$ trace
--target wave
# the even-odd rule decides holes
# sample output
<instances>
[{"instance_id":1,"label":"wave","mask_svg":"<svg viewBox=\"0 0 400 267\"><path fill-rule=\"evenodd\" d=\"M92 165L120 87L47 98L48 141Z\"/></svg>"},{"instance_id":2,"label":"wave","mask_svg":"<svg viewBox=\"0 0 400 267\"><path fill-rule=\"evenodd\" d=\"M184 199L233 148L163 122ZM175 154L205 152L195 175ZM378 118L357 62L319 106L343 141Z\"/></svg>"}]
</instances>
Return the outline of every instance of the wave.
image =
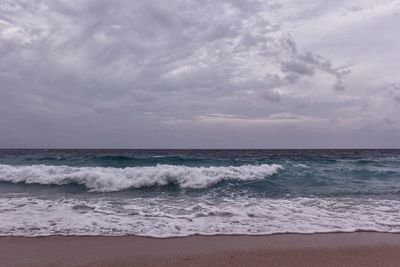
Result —
<instances>
[{"instance_id":1,"label":"wave","mask_svg":"<svg viewBox=\"0 0 400 267\"><path fill-rule=\"evenodd\" d=\"M244 165L236 167L193 167L170 165L160 165L144 167L131 167L123 168L101 167L82 167L60 166L37 165L25 166L18 166L4 165L0 164L0 181L5 182L50 185L79 184L94 192L110 192L138 188L154 186L162 186L170 184L175 184L182 188L190 188L197 189L209 187L225 180L247 181L254 180L260 180L278 173L282 166L277 164L248 165Z\"/></svg>"},{"instance_id":2,"label":"wave","mask_svg":"<svg viewBox=\"0 0 400 267\"><path fill-rule=\"evenodd\" d=\"M370 231L400 233L399 200L386 200L374 198L310 198L276 199L239 197L234 199L230 198L216 198L212 195L197 197L171 197L159 196L151 198L143 198L129 197L116 199L107 195L103 197L87 198L61 197L53 198L29 197L18 195L6 197L0 195L0 209L1 213L0 236L11 236L80 235L139 235L153 237L174 237L194 235L238 235L261 235L283 233L317 233Z\"/></svg>"}]
</instances>

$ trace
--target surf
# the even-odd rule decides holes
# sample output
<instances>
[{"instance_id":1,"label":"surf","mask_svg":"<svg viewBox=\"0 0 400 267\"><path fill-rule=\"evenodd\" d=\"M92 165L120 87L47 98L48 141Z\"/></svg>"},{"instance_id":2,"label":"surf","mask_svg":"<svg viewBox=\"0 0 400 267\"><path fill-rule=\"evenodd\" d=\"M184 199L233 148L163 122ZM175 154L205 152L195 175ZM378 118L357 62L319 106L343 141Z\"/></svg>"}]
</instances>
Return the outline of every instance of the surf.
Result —
<instances>
[{"instance_id":1,"label":"surf","mask_svg":"<svg viewBox=\"0 0 400 267\"><path fill-rule=\"evenodd\" d=\"M173 165L162 165L138 167L115 168L111 167L73 167L69 166L27 165L22 166L0 165L0 181L4 182L47 185L56 185L77 184L85 186L89 191L96 192L112 192L130 189L154 186L164 186L170 184L174 184L182 188L200 189L209 187L226 180L243 181L261 180L278 173L283 167L277 164L262 164L260 165L249 165L222 167L193 167Z\"/></svg>"}]
</instances>

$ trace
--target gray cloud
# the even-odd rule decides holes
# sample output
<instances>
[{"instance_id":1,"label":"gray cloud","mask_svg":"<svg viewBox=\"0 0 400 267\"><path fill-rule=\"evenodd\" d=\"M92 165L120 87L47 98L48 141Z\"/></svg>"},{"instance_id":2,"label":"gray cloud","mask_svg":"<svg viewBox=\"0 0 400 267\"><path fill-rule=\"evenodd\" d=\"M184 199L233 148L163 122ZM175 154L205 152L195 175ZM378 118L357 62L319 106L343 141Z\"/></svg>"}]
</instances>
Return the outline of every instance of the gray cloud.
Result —
<instances>
[{"instance_id":1,"label":"gray cloud","mask_svg":"<svg viewBox=\"0 0 400 267\"><path fill-rule=\"evenodd\" d=\"M392 83L390 86L390 92L392 95L395 101L400 102L400 83Z\"/></svg>"},{"instance_id":2,"label":"gray cloud","mask_svg":"<svg viewBox=\"0 0 400 267\"><path fill-rule=\"evenodd\" d=\"M314 74L314 70L305 64L300 62L284 62L283 65L283 70L284 72L288 72L289 74L293 74L301 76L303 75L307 76L311 76Z\"/></svg>"},{"instance_id":3,"label":"gray cloud","mask_svg":"<svg viewBox=\"0 0 400 267\"><path fill-rule=\"evenodd\" d=\"M395 106L379 112L379 107L398 97L394 86L387 98L382 94L376 97L364 98L366 92L374 92L388 82L376 72L377 82L364 85L363 75L372 63L345 61L339 56L324 52L326 47L316 39L312 46L302 39L301 28L296 31L292 24L317 32L319 23L307 24L307 19L321 20L327 34L337 36L337 28L328 28L339 21L347 21L347 10L363 14L365 7L361 5L355 9L345 0L337 4L345 10L338 14L332 12L325 0L315 4L303 4L300 9L294 1L209 1L192 1L176 0L163 3L156 1L93 1L5 0L0 5L0 147L165 147L268 146L278 144L283 147L294 145L287 140L293 136L284 133L294 127L305 134L330 132L332 121L337 121L344 131L336 137L328 135L313 146L321 146L332 139L340 146L342 137L358 135L360 128L379 124L386 125L385 120L397 111ZM354 23L369 35L375 34L367 31L370 24L379 26L384 14L394 11L396 6L378 1L370 12L377 15L364 23ZM218 123L228 123L224 129L215 124L216 120L211 114L218 114ZM262 136L266 131L273 133L267 143ZM382 27L396 29L395 23L386 22ZM375 47L366 47L362 54L367 56ZM338 47L332 43L331 48L340 51L349 47ZM276 120L276 114L286 114L284 119ZM311 145L304 140L300 140L298 146ZM391 131L400 125L391 122ZM376 135L386 135L384 128ZM333 16L332 23L325 20ZM296 116L297 120L288 120L292 116ZM248 136L237 141L238 136ZM366 135L364 143L370 144Z\"/></svg>"}]
</instances>

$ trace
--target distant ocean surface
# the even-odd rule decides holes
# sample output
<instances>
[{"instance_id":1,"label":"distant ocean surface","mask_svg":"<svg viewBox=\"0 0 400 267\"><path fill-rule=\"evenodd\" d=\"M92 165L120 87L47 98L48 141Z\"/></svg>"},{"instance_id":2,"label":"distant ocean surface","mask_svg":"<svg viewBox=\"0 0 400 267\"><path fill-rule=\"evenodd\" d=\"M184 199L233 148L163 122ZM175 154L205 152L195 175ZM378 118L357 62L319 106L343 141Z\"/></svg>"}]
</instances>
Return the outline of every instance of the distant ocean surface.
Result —
<instances>
[{"instance_id":1,"label":"distant ocean surface","mask_svg":"<svg viewBox=\"0 0 400 267\"><path fill-rule=\"evenodd\" d=\"M0 150L0 236L83 235L121 235L130 234L155 237L165 237L195 235L238 234L252 235L282 233L310 233L367 231L400 232L400 150Z\"/></svg>"}]
</instances>

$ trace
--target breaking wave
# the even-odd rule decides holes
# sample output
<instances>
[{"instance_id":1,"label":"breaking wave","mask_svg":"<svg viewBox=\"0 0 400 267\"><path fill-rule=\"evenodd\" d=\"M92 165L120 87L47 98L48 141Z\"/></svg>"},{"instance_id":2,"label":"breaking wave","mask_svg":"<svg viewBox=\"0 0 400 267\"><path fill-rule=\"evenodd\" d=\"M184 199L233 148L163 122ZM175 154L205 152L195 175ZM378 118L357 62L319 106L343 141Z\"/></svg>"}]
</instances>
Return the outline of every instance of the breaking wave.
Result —
<instances>
[{"instance_id":1,"label":"breaking wave","mask_svg":"<svg viewBox=\"0 0 400 267\"><path fill-rule=\"evenodd\" d=\"M13 166L0 164L0 181L6 182L17 183L52 185L79 184L84 186L89 190L95 192L110 192L138 188L154 186L162 186L170 184L175 184L182 188L191 188L196 189L205 188L226 180L246 181L253 180L260 180L278 173L282 166L275 164L270 165L266 164L258 165L244 165L236 167L193 167L170 165L160 165L144 167L110 168L112 167L82 167L60 166L37 165L27 166Z\"/></svg>"}]
</instances>

